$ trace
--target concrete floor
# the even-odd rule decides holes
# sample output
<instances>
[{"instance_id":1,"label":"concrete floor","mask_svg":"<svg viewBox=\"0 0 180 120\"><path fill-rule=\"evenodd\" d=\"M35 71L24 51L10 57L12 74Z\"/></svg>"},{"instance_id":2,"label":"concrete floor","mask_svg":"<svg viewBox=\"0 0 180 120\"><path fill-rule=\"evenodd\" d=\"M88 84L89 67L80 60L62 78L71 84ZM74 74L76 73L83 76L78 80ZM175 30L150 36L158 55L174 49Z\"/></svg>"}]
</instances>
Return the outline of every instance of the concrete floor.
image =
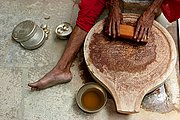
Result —
<instances>
[{"instance_id":1,"label":"concrete floor","mask_svg":"<svg viewBox=\"0 0 180 120\"><path fill-rule=\"evenodd\" d=\"M55 27L62 22L67 21L68 23L70 19L71 9L73 4L72 0L55 0L51 1L47 0L1 0L0 3L0 72L0 120L111 120L153 120L178 120L180 117L180 115L176 110L166 114L162 114L153 112L149 112L141 109L140 113L135 114L131 115L124 115L116 113L114 104L112 99L108 99L108 102L105 108L101 111L95 114L87 114L80 110L76 104L75 99L75 95L80 87L84 84L80 76L78 65L77 61L74 62L72 68L73 78L71 82L66 84L55 86L51 88L41 91L31 92L27 84L40 78L52 68L54 67L61 55L67 41L58 39L54 33ZM40 26L42 23L48 25L50 30L50 34L49 38L41 48L32 51L23 49L19 44L11 39L11 34L13 29L18 23L27 19L32 20ZM74 19L76 19L78 9L76 5L74 12ZM76 23L73 21L73 25Z\"/></svg>"}]
</instances>

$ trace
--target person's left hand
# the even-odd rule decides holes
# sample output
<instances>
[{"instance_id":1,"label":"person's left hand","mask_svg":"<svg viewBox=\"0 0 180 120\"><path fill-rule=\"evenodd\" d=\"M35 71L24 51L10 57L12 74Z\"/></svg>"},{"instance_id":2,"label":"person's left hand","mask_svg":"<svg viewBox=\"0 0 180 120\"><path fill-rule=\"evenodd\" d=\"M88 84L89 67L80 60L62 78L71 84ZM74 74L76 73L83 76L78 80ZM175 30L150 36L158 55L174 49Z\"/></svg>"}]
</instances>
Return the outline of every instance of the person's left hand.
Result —
<instances>
[{"instance_id":1,"label":"person's left hand","mask_svg":"<svg viewBox=\"0 0 180 120\"><path fill-rule=\"evenodd\" d=\"M120 23L124 22L123 21L123 18L119 5L114 5L116 6L111 6L109 10L109 14L106 20L106 26L105 31L108 35L113 37L114 39L115 37L120 35Z\"/></svg>"},{"instance_id":2,"label":"person's left hand","mask_svg":"<svg viewBox=\"0 0 180 120\"><path fill-rule=\"evenodd\" d=\"M135 28L134 40L135 38L138 42L141 41L145 40L149 38L151 33L151 30L155 16L155 14L149 11L145 11L140 17L137 22L136 29Z\"/></svg>"}]
</instances>

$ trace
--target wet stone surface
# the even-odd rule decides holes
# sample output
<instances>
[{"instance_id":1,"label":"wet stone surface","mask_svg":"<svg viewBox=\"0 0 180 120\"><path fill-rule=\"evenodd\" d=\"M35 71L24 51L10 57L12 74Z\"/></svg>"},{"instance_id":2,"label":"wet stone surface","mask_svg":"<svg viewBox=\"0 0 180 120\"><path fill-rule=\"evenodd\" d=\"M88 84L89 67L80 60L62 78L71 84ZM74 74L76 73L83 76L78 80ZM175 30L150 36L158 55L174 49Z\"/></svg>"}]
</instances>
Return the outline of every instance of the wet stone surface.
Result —
<instances>
[{"instance_id":1,"label":"wet stone surface","mask_svg":"<svg viewBox=\"0 0 180 120\"><path fill-rule=\"evenodd\" d=\"M150 64L155 61L156 57L156 51L155 53L156 46L154 43L154 38L152 35L149 39L147 44L145 45L140 45L137 43L132 43L122 39L112 39L108 38L101 33L99 34L94 34L94 38L89 47L90 47L90 58L91 58L94 65L102 72L104 71L104 67L106 70L106 68L111 71L126 71L132 73L136 72L140 72L146 69L146 66Z\"/></svg>"}]
</instances>

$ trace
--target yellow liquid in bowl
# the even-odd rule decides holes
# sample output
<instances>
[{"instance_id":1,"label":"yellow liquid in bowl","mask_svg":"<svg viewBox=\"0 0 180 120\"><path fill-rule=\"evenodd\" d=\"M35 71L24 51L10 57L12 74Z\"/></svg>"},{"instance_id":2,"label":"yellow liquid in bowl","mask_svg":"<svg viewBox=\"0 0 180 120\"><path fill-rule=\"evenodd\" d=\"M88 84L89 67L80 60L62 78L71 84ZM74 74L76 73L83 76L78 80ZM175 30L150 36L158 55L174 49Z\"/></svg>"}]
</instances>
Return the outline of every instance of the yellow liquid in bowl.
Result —
<instances>
[{"instance_id":1,"label":"yellow liquid in bowl","mask_svg":"<svg viewBox=\"0 0 180 120\"><path fill-rule=\"evenodd\" d=\"M103 93L100 93L102 92L96 89L91 89L87 90L82 96L82 99L81 99L83 107L88 110L96 110L102 107L105 101L105 99Z\"/></svg>"}]
</instances>

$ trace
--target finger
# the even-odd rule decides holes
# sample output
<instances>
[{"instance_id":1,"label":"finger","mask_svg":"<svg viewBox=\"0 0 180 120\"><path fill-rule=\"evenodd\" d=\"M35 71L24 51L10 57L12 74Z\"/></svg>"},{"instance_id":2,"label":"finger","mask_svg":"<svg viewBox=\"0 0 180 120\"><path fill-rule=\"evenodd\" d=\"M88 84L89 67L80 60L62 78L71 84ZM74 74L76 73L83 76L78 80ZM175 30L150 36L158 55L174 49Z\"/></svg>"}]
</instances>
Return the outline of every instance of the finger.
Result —
<instances>
[{"instance_id":1,"label":"finger","mask_svg":"<svg viewBox=\"0 0 180 120\"><path fill-rule=\"evenodd\" d=\"M151 32L151 28L148 28L147 31L147 39L150 38L150 37L152 33Z\"/></svg>"},{"instance_id":2,"label":"finger","mask_svg":"<svg viewBox=\"0 0 180 120\"><path fill-rule=\"evenodd\" d=\"M143 41L146 41L147 39L147 35L145 35L143 39Z\"/></svg>"},{"instance_id":3,"label":"finger","mask_svg":"<svg viewBox=\"0 0 180 120\"><path fill-rule=\"evenodd\" d=\"M112 24L112 33L114 39L116 36L116 23L114 21Z\"/></svg>"},{"instance_id":4,"label":"finger","mask_svg":"<svg viewBox=\"0 0 180 120\"><path fill-rule=\"evenodd\" d=\"M112 20L110 20L109 24L108 28L109 26L108 31L109 36L111 36L111 32Z\"/></svg>"},{"instance_id":5,"label":"finger","mask_svg":"<svg viewBox=\"0 0 180 120\"><path fill-rule=\"evenodd\" d=\"M109 32L108 31L108 26L106 21L104 28L105 28L105 33Z\"/></svg>"},{"instance_id":6,"label":"finger","mask_svg":"<svg viewBox=\"0 0 180 120\"><path fill-rule=\"evenodd\" d=\"M108 30L106 25L105 29L105 33L108 34Z\"/></svg>"},{"instance_id":7,"label":"finger","mask_svg":"<svg viewBox=\"0 0 180 120\"><path fill-rule=\"evenodd\" d=\"M139 24L138 26L136 26L134 37L134 39L138 39L137 38L140 28Z\"/></svg>"},{"instance_id":8,"label":"finger","mask_svg":"<svg viewBox=\"0 0 180 120\"><path fill-rule=\"evenodd\" d=\"M116 24L117 36L120 36L120 22L119 20Z\"/></svg>"},{"instance_id":9,"label":"finger","mask_svg":"<svg viewBox=\"0 0 180 120\"><path fill-rule=\"evenodd\" d=\"M109 19L107 17L105 20L105 33L109 34L108 33L109 23Z\"/></svg>"},{"instance_id":10,"label":"finger","mask_svg":"<svg viewBox=\"0 0 180 120\"><path fill-rule=\"evenodd\" d=\"M142 36L141 41L145 41L147 38L147 29L149 28L145 28Z\"/></svg>"},{"instance_id":11,"label":"finger","mask_svg":"<svg viewBox=\"0 0 180 120\"><path fill-rule=\"evenodd\" d=\"M145 28L141 27L137 40L138 42L141 41L144 31L144 29Z\"/></svg>"}]
</instances>

